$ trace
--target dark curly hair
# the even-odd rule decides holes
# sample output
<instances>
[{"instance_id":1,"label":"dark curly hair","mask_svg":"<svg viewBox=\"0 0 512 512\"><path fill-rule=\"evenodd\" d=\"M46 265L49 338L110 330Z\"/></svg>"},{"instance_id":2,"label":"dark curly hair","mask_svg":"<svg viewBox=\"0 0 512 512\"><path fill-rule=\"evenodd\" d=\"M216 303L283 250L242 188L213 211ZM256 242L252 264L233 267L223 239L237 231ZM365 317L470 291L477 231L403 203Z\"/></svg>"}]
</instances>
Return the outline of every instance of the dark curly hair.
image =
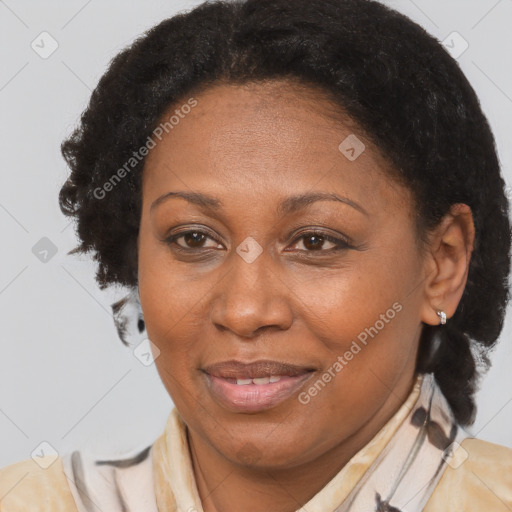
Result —
<instances>
[{"instance_id":1,"label":"dark curly hair","mask_svg":"<svg viewBox=\"0 0 512 512\"><path fill-rule=\"evenodd\" d=\"M471 425L475 416L474 392L478 383L480 362L488 368L487 352L493 347L502 329L509 292L509 280L511 234L508 203L492 132L474 91L458 65L437 40L405 16L373 0L214 0L180 13L156 25L115 56L93 92L79 124L60 149L72 172L60 191L59 202L64 214L75 218L80 245L69 253L95 251L94 258L98 263L96 279L101 289L113 284L137 286L137 241L141 212L141 179L145 160L141 157L123 179L109 187L108 201L97 193L146 142L164 113L183 99L216 83L240 84L276 79L292 80L321 89L346 112L392 164L392 177L409 187L414 196L420 245L454 203L469 204L474 217L476 236L466 287L454 316L443 326L423 325L416 371L434 373L460 424Z\"/></svg>"}]
</instances>

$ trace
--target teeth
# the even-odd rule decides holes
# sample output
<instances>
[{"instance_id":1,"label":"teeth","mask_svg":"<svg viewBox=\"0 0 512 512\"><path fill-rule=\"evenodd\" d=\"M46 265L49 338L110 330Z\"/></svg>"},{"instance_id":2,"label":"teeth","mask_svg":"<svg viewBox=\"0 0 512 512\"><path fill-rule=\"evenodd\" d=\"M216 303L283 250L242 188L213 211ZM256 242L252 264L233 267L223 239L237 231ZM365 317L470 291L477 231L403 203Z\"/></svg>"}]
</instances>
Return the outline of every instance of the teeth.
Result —
<instances>
[{"instance_id":1,"label":"teeth","mask_svg":"<svg viewBox=\"0 0 512 512\"><path fill-rule=\"evenodd\" d=\"M281 376L269 376L271 377L266 377L250 379L236 379L237 386L238 385L244 385L253 384L260 385L277 382L281 379Z\"/></svg>"},{"instance_id":2,"label":"teeth","mask_svg":"<svg viewBox=\"0 0 512 512\"><path fill-rule=\"evenodd\" d=\"M263 384L267 384L270 382L270 378L268 377L264 377L260 378L256 378L252 379L255 384L259 385Z\"/></svg>"}]
</instances>

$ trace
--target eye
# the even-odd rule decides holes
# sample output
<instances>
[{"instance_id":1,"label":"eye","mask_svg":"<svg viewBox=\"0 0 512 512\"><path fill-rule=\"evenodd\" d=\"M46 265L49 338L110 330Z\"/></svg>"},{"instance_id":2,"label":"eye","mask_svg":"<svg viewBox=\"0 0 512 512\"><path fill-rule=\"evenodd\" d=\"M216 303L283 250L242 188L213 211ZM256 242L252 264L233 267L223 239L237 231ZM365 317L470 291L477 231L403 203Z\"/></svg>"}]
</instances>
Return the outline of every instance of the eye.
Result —
<instances>
[{"instance_id":1,"label":"eye","mask_svg":"<svg viewBox=\"0 0 512 512\"><path fill-rule=\"evenodd\" d=\"M222 248L223 247L218 240L214 238L207 232L197 229L184 231L176 233L168 237L163 241L169 245L175 244L179 250L192 251L196 249ZM207 240L211 240L214 245L206 246L205 244ZM181 238L183 243L177 243Z\"/></svg>"},{"instance_id":2,"label":"eye","mask_svg":"<svg viewBox=\"0 0 512 512\"><path fill-rule=\"evenodd\" d=\"M299 245L299 249L299 250L309 252L324 252L332 253L330 252L346 249L352 247L347 239L335 237L321 231L312 230L312 231L305 232L296 237L293 245ZM325 244L331 245L325 249ZM303 248L300 248L301 244Z\"/></svg>"}]
</instances>

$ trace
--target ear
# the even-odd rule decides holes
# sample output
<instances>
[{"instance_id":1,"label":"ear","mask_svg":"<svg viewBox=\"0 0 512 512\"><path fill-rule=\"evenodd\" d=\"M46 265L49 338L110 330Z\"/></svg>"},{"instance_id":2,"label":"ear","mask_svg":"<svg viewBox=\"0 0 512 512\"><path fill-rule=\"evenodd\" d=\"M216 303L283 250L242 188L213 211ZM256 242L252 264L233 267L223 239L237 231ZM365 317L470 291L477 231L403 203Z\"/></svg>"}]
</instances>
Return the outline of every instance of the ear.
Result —
<instances>
[{"instance_id":1,"label":"ear","mask_svg":"<svg viewBox=\"0 0 512 512\"><path fill-rule=\"evenodd\" d=\"M453 205L431 235L428 252L425 263L424 299L421 311L421 321L431 325L438 325L440 321L437 311L442 310L446 313L447 319L453 316L462 296L467 280L470 260L474 245L475 232L473 218L470 207L465 204L458 203Z\"/></svg>"}]
</instances>

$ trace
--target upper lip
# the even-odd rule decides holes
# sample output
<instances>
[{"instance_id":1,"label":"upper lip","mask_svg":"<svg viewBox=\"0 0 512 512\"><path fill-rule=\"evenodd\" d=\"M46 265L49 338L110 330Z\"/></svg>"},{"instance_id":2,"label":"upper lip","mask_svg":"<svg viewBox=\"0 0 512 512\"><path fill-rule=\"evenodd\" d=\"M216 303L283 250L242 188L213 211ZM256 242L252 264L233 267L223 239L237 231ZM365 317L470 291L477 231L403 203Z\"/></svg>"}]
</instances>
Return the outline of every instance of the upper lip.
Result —
<instances>
[{"instance_id":1,"label":"upper lip","mask_svg":"<svg viewBox=\"0 0 512 512\"><path fill-rule=\"evenodd\" d=\"M272 375L277 376L294 376L301 375L314 370L311 366L297 365L270 360L262 360L246 363L236 360L230 360L209 365L203 368L203 371L213 376L224 378L242 379L267 377Z\"/></svg>"}]
</instances>

